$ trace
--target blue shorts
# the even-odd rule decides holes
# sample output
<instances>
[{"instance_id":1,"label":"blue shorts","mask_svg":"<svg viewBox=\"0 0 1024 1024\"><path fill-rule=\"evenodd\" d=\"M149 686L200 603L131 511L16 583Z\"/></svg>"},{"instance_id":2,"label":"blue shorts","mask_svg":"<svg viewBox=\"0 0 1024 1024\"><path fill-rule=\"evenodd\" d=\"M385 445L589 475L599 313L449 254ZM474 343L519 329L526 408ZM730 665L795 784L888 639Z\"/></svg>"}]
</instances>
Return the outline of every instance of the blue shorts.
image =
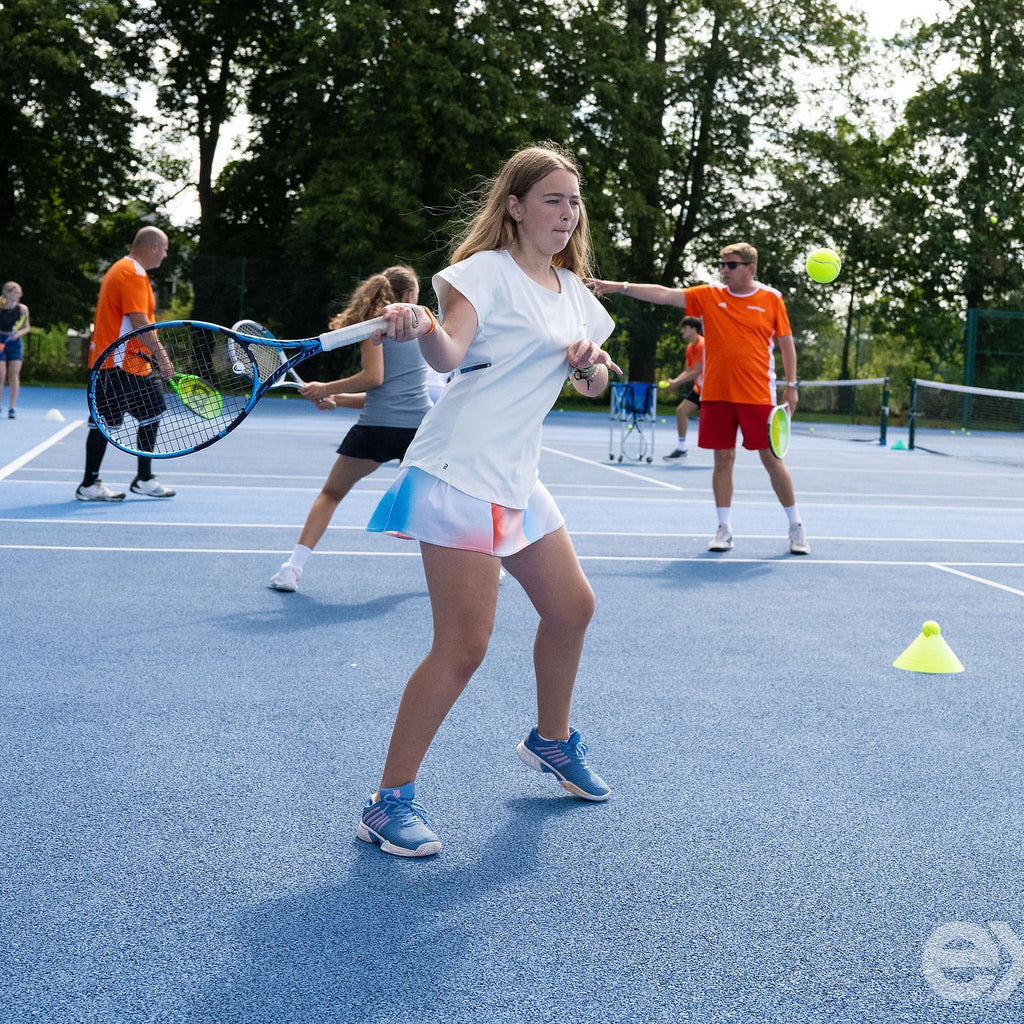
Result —
<instances>
[{"instance_id":1,"label":"blue shorts","mask_svg":"<svg viewBox=\"0 0 1024 1024\"><path fill-rule=\"evenodd\" d=\"M23 361L23 336L11 341L7 341L3 350L0 354L0 361L12 362L17 361Z\"/></svg>"}]
</instances>

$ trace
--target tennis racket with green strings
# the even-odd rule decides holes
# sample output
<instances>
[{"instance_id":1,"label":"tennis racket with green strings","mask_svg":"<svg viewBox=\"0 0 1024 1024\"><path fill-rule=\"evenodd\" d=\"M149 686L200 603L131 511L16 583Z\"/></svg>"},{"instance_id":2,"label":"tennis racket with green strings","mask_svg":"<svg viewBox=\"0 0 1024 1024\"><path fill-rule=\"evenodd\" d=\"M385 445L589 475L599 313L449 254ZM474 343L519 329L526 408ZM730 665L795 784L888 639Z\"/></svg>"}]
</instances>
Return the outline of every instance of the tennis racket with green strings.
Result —
<instances>
[{"instance_id":1,"label":"tennis racket with green strings","mask_svg":"<svg viewBox=\"0 0 1024 1024\"><path fill-rule=\"evenodd\" d=\"M259 400L302 362L315 355L366 340L386 328L386 321L379 317L309 338L286 340L259 337L203 321L179 320L146 325L122 335L98 356L89 380L88 401L96 426L111 443L128 454L162 458L180 457L211 445L235 429L252 411ZM101 368L109 360L117 366L126 365L125 353L132 353L151 366L149 375ZM157 362L152 350L161 348L171 371L166 378L155 369ZM151 441L152 429L140 431L138 426L158 422L155 439ZM276 362L268 360L266 350L273 350Z\"/></svg>"},{"instance_id":2,"label":"tennis racket with green strings","mask_svg":"<svg viewBox=\"0 0 1024 1024\"><path fill-rule=\"evenodd\" d=\"M768 417L768 433L770 448L778 459L784 458L789 446L791 431L791 418L788 405L783 404L774 406Z\"/></svg>"}]
</instances>

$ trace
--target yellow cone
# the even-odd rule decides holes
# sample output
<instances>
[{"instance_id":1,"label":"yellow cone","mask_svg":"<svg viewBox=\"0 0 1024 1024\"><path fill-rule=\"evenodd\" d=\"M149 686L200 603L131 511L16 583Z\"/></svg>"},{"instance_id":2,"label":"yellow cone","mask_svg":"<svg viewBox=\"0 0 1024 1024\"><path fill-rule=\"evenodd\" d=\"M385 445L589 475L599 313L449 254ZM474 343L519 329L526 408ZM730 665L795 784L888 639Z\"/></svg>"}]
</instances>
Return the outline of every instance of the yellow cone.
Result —
<instances>
[{"instance_id":1,"label":"yellow cone","mask_svg":"<svg viewBox=\"0 0 1024 1024\"><path fill-rule=\"evenodd\" d=\"M963 671L964 667L942 636L939 624L930 619L923 624L921 635L914 640L893 663L894 667L925 673L950 674Z\"/></svg>"}]
</instances>

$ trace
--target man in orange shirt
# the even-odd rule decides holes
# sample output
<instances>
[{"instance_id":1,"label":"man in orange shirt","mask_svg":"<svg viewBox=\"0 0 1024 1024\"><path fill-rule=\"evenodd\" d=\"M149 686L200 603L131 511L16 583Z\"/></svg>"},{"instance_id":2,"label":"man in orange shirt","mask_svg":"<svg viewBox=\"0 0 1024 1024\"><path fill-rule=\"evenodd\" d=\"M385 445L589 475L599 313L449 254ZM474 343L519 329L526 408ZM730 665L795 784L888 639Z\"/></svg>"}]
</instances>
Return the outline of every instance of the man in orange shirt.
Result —
<instances>
[{"instance_id":1,"label":"man in orange shirt","mask_svg":"<svg viewBox=\"0 0 1024 1024\"><path fill-rule=\"evenodd\" d=\"M165 406L161 379L173 375L173 368L155 336L144 335L127 343L104 361L96 391L98 408L105 422L119 424L127 414L138 421L139 450L152 450ZM168 238L159 228L148 226L138 230L129 254L116 262L107 270L101 283L89 353L90 367L109 345L125 333L155 321L155 297L147 272L159 267L168 252ZM75 498L84 501L122 501L126 493L109 489L99 478L100 467L108 443L90 415L84 476ZM164 498L174 497L175 491L159 482L152 472L152 459L139 456L136 476L131 485L131 492L151 497ZM144 378L150 385L147 389L130 389L138 396L129 407L123 405L123 389L104 387L106 379L125 373Z\"/></svg>"},{"instance_id":2,"label":"man in orange shirt","mask_svg":"<svg viewBox=\"0 0 1024 1024\"><path fill-rule=\"evenodd\" d=\"M775 492L788 517L790 553L808 555L810 548L797 508L793 483L787 467L770 449L767 428L768 415L774 405L776 389L774 351L777 343L786 379L781 399L793 413L798 403L796 353L788 315L780 292L756 281L757 249L742 242L728 245L720 251L722 283L683 288L593 280L587 282L598 297L618 292L653 304L678 306L703 320L705 340L704 376L701 397L699 446L714 450L713 486L719 526L708 550L725 551L732 548L731 511L737 430L742 431L744 448L757 451Z\"/></svg>"},{"instance_id":3,"label":"man in orange shirt","mask_svg":"<svg viewBox=\"0 0 1024 1024\"><path fill-rule=\"evenodd\" d=\"M683 316L680 327L680 335L688 343L685 352L685 370L675 377L664 382L664 388L669 389L685 384L690 385L683 398L676 409L677 434L678 440L677 447L670 453L662 457L666 460L679 460L687 457L687 437L689 416L700 410L703 374L705 341L701 333L702 325L700 318L692 316Z\"/></svg>"}]
</instances>

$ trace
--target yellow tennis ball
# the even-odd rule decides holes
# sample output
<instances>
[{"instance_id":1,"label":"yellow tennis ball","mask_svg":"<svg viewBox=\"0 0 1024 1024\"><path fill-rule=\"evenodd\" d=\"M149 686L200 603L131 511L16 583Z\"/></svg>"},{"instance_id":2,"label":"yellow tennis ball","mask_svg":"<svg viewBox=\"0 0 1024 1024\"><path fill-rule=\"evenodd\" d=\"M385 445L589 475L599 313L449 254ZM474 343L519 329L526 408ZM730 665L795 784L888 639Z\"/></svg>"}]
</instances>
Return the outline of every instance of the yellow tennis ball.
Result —
<instances>
[{"instance_id":1,"label":"yellow tennis ball","mask_svg":"<svg viewBox=\"0 0 1024 1024\"><path fill-rule=\"evenodd\" d=\"M806 262L806 270L808 274L816 283L831 283L838 275L841 268L841 261L837 253L830 249L817 249L809 255Z\"/></svg>"},{"instance_id":2,"label":"yellow tennis ball","mask_svg":"<svg viewBox=\"0 0 1024 1024\"><path fill-rule=\"evenodd\" d=\"M935 620L928 620L923 625L922 630L924 637L938 635L942 632L939 625Z\"/></svg>"}]
</instances>

